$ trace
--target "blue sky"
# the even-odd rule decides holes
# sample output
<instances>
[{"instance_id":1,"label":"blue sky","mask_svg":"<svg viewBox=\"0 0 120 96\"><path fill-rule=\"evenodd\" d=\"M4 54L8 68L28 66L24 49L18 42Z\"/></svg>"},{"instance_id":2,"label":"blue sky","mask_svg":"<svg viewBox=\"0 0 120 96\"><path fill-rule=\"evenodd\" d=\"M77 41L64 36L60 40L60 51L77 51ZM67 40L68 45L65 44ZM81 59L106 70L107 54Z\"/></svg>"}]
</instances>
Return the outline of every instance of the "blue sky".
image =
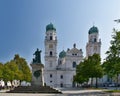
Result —
<instances>
[{"instance_id":1,"label":"blue sky","mask_svg":"<svg viewBox=\"0 0 120 96\"><path fill-rule=\"evenodd\" d=\"M88 41L88 31L93 25L93 24L98 27L99 31L99 35L101 39L102 43L101 50L101 56L103 60L105 57L105 53L108 49L110 45L109 41L110 43L113 28L119 29L120 28L120 24L115 23L113 20L120 18L120 0L0 0L0 53L0 62L4 63L10 60L14 57L15 54L18 54L26 59L29 64L32 60L33 56L33 54L37 48L41 49L42 51L42 62L44 62L44 45L45 29L46 25L50 23L51 22L55 25L57 30L58 44L58 53L64 49L65 51L67 48L71 48L73 47L73 43L76 43L78 48L83 50L84 56L86 56L86 44Z\"/></svg>"}]
</instances>

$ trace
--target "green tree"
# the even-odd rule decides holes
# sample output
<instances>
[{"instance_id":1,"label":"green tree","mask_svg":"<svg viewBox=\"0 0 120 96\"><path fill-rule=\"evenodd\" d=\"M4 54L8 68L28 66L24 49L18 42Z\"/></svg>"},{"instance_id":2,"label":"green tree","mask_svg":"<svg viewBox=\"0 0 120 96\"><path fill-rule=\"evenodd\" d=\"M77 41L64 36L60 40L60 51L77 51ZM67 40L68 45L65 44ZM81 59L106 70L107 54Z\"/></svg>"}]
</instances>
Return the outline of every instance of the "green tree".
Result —
<instances>
[{"instance_id":1,"label":"green tree","mask_svg":"<svg viewBox=\"0 0 120 96\"><path fill-rule=\"evenodd\" d=\"M18 78L15 77L15 74L19 71L17 65L16 66L15 62L11 61L4 64L3 74L3 78L5 81L9 81L10 80L11 81ZM19 73L18 75L20 75Z\"/></svg>"},{"instance_id":2,"label":"green tree","mask_svg":"<svg viewBox=\"0 0 120 96\"><path fill-rule=\"evenodd\" d=\"M0 63L0 79L4 78L3 77L3 65L4 64Z\"/></svg>"},{"instance_id":3,"label":"green tree","mask_svg":"<svg viewBox=\"0 0 120 96\"><path fill-rule=\"evenodd\" d=\"M85 82L88 82L89 78L88 77L84 75L84 69L83 71L84 63L85 62L81 62L78 66L77 64L76 71L76 75L74 77L74 82L79 83L77 84L81 84Z\"/></svg>"},{"instance_id":4,"label":"green tree","mask_svg":"<svg viewBox=\"0 0 120 96\"><path fill-rule=\"evenodd\" d=\"M20 79L27 81L31 81L31 72L29 67L25 59L21 57L17 54L16 54L13 60L15 62L19 69L22 73L22 78Z\"/></svg>"},{"instance_id":5,"label":"green tree","mask_svg":"<svg viewBox=\"0 0 120 96\"><path fill-rule=\"evenodd\" d=\"M77 78L77 81L80 82L82 81L83 83L86 79L87 82L88 78L91 78L91 85L93 85L93 81L92 83L94 77L95 78L96 78L96 88L97 86L97 81L98 79L97 78L101 78L103 75L103 69L101 65L101 64L100 60L101 61L99 54L95 54L93 55L88 57L88 59L85 59L84 62L80 63L77 68L76 71L76 76L75 80ZM78 76L78 78L76 77Z\"/></svg>"},{"instance_id":6,"label":"green tree","mask_svg":"<svg viewBox=\"0 0 120 96\"><path fill-rule=\"evenodd\" d=\"M105 72L108 76L112 78L115 77L116 77L116 81L118 84L118 77L120 73L120 31L118 31L114 29L113 32L112 39L110 43L112 45L108 48L110 49L106 52L107 56L104 63L103 62L103 67L105 71Z\"/></svg>"},{"instance_id":7,"label":"green tree","mask_svg":"<svg viewBox=\"0 0 120 96\"><path fill-rule=\"evenodd\" d=\"M14 59L9 62L5 63L4 65L0 64L0 69L1 69L3 70L0 70L0 79L2 76L5 81L10 81L14 80L14 79L23 81L23 80L27 81L31 81L31 72L29 67L27 63L24 58L20 57L19 57L18 53L17 55L15 55ZM3 65L3 68L2 67Z\"/></svg>"},{"instance_id":8,"label":"green tree","mask_svg":"<svg viewBox=\"0 0 120 96\"><path fill-rule=\"evenodd\" d=\"M100 79L103 75L103 69L101 65L101 59L99 54L94 54L91 56L89 56L87 60L85 65L87 66L83 67L86 69L86 75L90 76L88 77L91 78L91 85L93 85L93 78L96 78L96 88L97 86L97 82L99 77Z\"/></svg>"}]
</instances>

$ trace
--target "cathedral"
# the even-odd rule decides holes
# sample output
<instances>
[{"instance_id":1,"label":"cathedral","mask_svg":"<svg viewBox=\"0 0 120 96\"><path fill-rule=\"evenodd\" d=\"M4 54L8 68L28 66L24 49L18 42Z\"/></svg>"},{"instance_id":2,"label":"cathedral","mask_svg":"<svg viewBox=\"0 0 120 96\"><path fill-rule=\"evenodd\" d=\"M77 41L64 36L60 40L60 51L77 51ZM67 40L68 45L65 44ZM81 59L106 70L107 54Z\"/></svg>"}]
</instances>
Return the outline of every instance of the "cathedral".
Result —
<instances>
[{"instance_id":1,"label":"cathedral","mask_svg":"<svg viewBox=\"0 0 120 96\"><path fill-rule=\"evenodd\" d=\"M52 23L51 23L46 26L45 38L44 42L45 46L45 55L44 57L45 61L44 74L44 78L46 85L53 87L71 87L75 86L74 82L73 81L73 77L75 76L76 72L76 65L80 64L80 62L82 62L84 58L88 58L87 57L92 55L95 53L100 54L101 48L101 40L99 38L99 32L98 28L94 26L89 29L88 34L88 41L86 45L86 57L84 57L83 58L83 53L82 49L76 47L76 44L73 44L73 48L69 48L66 50L64 50L59 53L59 57L56 56L58 56L57 51L57 46L58 42L56 29Z\"/></svg>"}]
</instances>

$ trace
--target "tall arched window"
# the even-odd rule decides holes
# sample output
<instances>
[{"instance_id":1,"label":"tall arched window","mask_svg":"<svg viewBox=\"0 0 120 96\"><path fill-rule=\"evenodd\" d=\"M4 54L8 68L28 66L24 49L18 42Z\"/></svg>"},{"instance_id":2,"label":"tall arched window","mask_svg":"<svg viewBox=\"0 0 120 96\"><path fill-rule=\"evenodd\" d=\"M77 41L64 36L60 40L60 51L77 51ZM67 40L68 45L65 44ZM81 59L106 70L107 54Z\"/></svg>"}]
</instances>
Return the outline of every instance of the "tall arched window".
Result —
<instances>
[{"instance_id":1,"label":"tall arched window","mask_svg":"<svg viewBox=\"0 0 120 96\"><path fill-rule=\"evenodd\" d=\"M59 64L62 64L62 61L60 59Z\"/></svg>"},{"instance_id":2,"label":"tall arched window","mask_svg":"<svg viewBox=\"0 0 120 96\"><path fill-rule=\"evenodd\" d=\"M63 79L63 75L60 75L60 78Z\"/></svg>"},{"instance_id":3,"label":"tall arched window","mask_svg":"<svg viewBox=\"0 0 120 96\"><path fill-rule=\"evenodd\" d=\"M53 77L51 73L50 76L51 79Z\"/></svg>"},{"instance_id":4,"label":"tall arched window","mask_svg":"<svg viewBox=\"0 0 120 96\"><path fill-rule=\"evenodd\" d=\"M60 87L63 87L63 83L60 83Z\"/></svg>"},{"instance_id":5,"label":"tall arched window","mask_svg":"<svg viewBox=\"0 0 120 96\"><path fill-rule=\"evenodd\" d=\"M50 56L52 56L53 55L51 50L50 52Z\"/></svg>"},{"instance_id":6,"label":"tall arched window","mask_svg":"<svg viewBox=\"0 0 120 96\"><path fill-rule=\"evenodd\" d=\"M94 40L95 43L97 41L95 37Z\"/></svg>"},{"instance_id":7,"label":"tall arched window","mask_svg":"<svg viewBox=\"0 0 120 96\"><path fill-rule=\"evenodd\" d=\"M50 36L50 40L53 40L53 38L54 37Z\"/></svg>"},{"instance_id":8,"label":"tall arched window","mask_svg":"<svg viewBox=\"0 0 120 96\"><path fill-rule=\"evenodd\" d=\"M76 68L76 62L73 62L73 68Z\"/></svg>"}]
</instances>

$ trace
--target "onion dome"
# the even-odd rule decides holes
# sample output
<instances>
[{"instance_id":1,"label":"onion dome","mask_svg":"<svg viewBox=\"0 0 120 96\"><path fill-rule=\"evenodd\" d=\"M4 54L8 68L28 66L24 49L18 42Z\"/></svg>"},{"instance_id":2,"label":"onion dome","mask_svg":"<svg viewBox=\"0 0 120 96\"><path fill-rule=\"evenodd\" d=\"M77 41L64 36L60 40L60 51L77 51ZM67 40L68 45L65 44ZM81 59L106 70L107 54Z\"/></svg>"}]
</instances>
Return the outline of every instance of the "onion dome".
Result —
<instances>
[{"instance_id":1,"label":"onion dome","mask_svg":"<svg viewBox=\"0 0 120 96\"><path fill-rule=\"evenodd\" d=\"M63 51L59 53L59 58L64 58L66 55L66 53L63 49Z\"/></svg>"},{"instance_id":2,"label":"onion dome","mask_svg":"<svg viewBox=\"0 0 120 96\"><path fill-rule=\"evenodd\" d=\"M46 27L46 31L52 30L56 31L56 29L52 23L48 24Z\"/></svg>"},{"instance_id":3,"label":"onion dome","mask_svg":"<svg viewBox=\"0 0 120 96\"><path fill-rule=\"evenodd\" d=\"M100 32L99 31L97 27L94 26L89 29L89 34L96 33Z\"/></svg>"}]
</instances>

